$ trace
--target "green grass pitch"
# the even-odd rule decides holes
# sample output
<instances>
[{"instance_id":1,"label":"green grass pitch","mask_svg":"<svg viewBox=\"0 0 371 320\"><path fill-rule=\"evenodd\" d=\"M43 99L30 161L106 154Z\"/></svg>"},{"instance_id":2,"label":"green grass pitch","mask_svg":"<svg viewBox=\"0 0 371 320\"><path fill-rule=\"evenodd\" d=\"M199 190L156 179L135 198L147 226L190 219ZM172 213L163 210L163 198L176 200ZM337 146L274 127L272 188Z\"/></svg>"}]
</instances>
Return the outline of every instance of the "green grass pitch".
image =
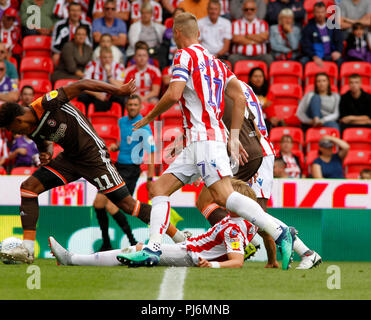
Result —
<instances>
[{"instance_id":1,"label":"green grass pitch","mask_svg":"<svg viewBox=\"0 0 371 320\"><path fill-rule=\"evenodd\" d=\"M242 269L210 269L188 268L183 289L183 296L185 300L214 300L299 299L371 299L371 263L361 262L325 262L318 268L310 270L296 270L264 269L264 263L254 262L247 262ZM57 300L71 299L84 300L107 299L112 300L154 300L158 298L159 290L166 267L144 268L110 267L74 267L56 266L54 259L37 259L34 264L40 267L40 289L27 289L27 281L32 274L27 272L28 265L0 265L0 300L11 300L46 300L50 299ZM327 287L328 280L333 274L328 267L334 264L340 268L340 289L331 289ZM293 262L293 269L297 266L299 262Z\"/></svg>"}]
</instances>

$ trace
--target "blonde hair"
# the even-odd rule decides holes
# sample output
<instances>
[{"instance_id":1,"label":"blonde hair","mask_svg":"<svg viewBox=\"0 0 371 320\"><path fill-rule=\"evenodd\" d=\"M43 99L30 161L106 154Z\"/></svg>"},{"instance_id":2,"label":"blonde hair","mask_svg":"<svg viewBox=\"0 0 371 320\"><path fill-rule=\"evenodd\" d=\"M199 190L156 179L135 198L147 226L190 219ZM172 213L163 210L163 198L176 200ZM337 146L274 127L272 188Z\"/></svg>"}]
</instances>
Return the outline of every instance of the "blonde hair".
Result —
<instances>
[{"instance_id":1,"label":"blonde hair","mask_svg":"<svg viewBox=\"0 0 371 320\"><path fill-rule=\"evenodd\" d=\"M197 19L193 14L186 12L185 12L178 15L174 18L174 23L173 27L174 31L176 29L181 32L182 35L188 38L198 38L198 34L199 30L198 26Z\"/></svg>"},{"instance_id":2,"label":"blonde hair","mask_svg":"<svg viewBox=\"0 0 371 320\"><path fill-rule=\"evenodd\" d=\"M241 194L250 198L255 201L257 201L257 198L255 193L252 189L252 188L248 186L246 182L243 181L238 179L232 178L231 181L234 191L241 193Z\"/></svg>"},{"instance_id":3,"label":"blonde hair","mask_svg":"<svg viewBox=\"0 0 371 320\"><path fill-rule=\"evenodd\" d=\"M292 10L288 8L286 8L281 10L278 16L278 21L280 24L281 17L290 17L294 18L294 14Z\"/></svg>"},{"instance_id":4,"label":"blonde hair","mask_svg":"<svg viewBox=\"0 0 371 320\"><path fill-rule=\"evenodd\" d=\"M141 12L144 11L151 12L151 13L153 12L153 8L150 2L145 2L147 3L143 3L140 10Z\"/></svg>"}]
</instances>

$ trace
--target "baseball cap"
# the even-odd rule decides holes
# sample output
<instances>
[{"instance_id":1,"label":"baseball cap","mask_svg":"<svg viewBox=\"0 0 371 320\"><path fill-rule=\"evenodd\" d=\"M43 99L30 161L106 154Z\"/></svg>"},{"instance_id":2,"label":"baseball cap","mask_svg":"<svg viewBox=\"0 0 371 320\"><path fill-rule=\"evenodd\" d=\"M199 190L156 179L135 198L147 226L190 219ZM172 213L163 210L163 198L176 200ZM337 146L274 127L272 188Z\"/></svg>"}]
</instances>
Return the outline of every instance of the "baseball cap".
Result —
<instances>
[{"instance_id":1,"label":"baseball cap","mask_svg":"<svg viewBox=\"0 0 371 320\"><path fill-rule=\"evenodd\" d=\"M6 16L8 16L16 18L17 16L17 10L11 7L10 7L6 9L3 14Z\"/></svg>"},{"instance_id":2,"label":"baseball cap","mask_svg":"<svg viewBox=\"0 0 371 320\"><path fill-rule=\"evenodd\" d=\"M322 139L324 140L320 140L319 145L320 147L327 148L332 148L334 144L330 140Z\"/></svg>"}]
</instances>

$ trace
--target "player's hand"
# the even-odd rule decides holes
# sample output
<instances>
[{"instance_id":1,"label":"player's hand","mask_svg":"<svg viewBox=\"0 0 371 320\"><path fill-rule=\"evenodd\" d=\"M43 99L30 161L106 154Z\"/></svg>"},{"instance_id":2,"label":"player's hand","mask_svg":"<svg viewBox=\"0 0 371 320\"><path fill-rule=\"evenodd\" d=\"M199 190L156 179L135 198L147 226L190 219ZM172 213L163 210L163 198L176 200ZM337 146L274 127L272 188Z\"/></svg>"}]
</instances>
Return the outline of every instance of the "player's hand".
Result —
<instances>
[{"instance_id":1,"label":"player's hand","mask_svg":"<svg viewBox=\"0 0 371 320\"><path fill-rule=\"evenodd\" d=\"M140 120L133 124L133 131L135 131L145 126L151 122L153 120L151 119L146 116L144 117Z\"/></svg>"},{"instance_id":2,"label":"player's hand","mask_svg":"<svg viewBox=\"0 0 371 320\"><path fill-rule=\"evenodd\" d=\"M49 164L52 159L52 155L48 152L43 152L39 154L40 164L40 166L44 166L48 164Z\"/></svg>"},{"instance_id":3,"label":"player's hand","mask_svg":"<svg viewBox=\"0 0 371 320\"><path fill-rule=\"evenodd\" d=\"M200 257L199 258L199 263L197 265L198 267L205 268L209 268L211 267L211 263L207 260Z\"/></svg>"},{"instance_id":4,"label":"player's hand","mask_svg":"<svg viewBox=\"0 0 371 320\"><path fill-rule=\"evenodd\" d=\"M240 144L239 139L234 138L232 138L228 140L228 144L227 145L228 151L229 151L232 158L236 163L239 162L239 154Z\"/></svg>"},{"instance_id":5,"label":"player's hand","mask_svg":"<svg viewBox=\"0 0 371 320\"><path fill-rule=\"evenodd\" d=\"M16 153L24 156L27 155L27 149L25 148L17 148L16 151Z\"/></svg>"},{"instance_id":6,"label":"player's hand","mask_svg":"<svg viewBox=\"0 0 371 320\"><path fill-rule=\"evenodd\" d=\"M129 82L121 86L118 90L118 95L122 96L131 95L135 94L136 90L135 81L134 79L131 79Z\"/></svg>"},{"instance_id":7,"label":"player's hand","mask_svg":"<svg viewBox=\"0 0 371 320\"><path fill-rule=\"evenodd\" d=\"M279 265L277 261L273 262L275 263L267 263L264 268L279 268Z\"/></svg>"},{"instance_id":8,"label":"player's hand","mask_svg":"<svg viewBox=\"0 0 371 320\"><path fill-rule=\"evenodd\" d=\"M248 162L248 158L249 156L247 152L244 148L242 144L241 143L240 141L239 143L239 161L240 165L244 165Z\"/></svg>"}]
</instances>

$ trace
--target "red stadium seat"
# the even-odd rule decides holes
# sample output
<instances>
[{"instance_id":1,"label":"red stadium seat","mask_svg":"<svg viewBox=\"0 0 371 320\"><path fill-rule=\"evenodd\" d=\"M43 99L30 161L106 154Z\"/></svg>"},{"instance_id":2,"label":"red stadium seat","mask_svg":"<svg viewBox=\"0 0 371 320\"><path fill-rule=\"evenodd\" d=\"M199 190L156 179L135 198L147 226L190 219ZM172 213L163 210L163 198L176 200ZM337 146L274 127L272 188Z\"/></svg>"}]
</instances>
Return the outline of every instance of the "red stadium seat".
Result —
<instances>
[{"instance_id":1,"label":"red stadium seat","mask_svg":"<svg viewBox=\"0 0 371 320\"><path fill-rule=\"evenodd\" d=\"M290 105L294 104L298 105L300 100L301 99L303 95L301 86L297 84L289 84L277 83L279 84L274 84L270 86L267 97L268 100L273 102L273 104L290 104Z\"/></svg>"},{"instance_id":2,"label":"red stadium seat","mask_svg":"<svg viewBox=\"0 0 371 320\"><path fill-rule=\"evenodd\" d=\"M18 168L13 168L11 171L11 175L29 175L34 174L32 173L38 169L35 167L16 167Z\"/></svg>"},{"instance_id":3,"label":"red stadium seat","mask_svg":"<svg viewBox=\"0 0 371 320\"><path fill-rule=\"evenodd\" d=\"M64 86L68 85L77 81L79 80L76 79L59 79L61 80L57 80L54 84L54 89L57 89Z\"/></svg>"},{"instance_id":4,"label":"red stadium seat","mask_svg":"<svg viewBox=\"0 0 371 320\"><path fill-rule=\"evenodd\" d=\"M310 84L309 84L304 87L304 95L308 93L309 92L314 91L314 83ZM333 84L331 84L331 92L336 93L340 92L339 91L337 86Z\"/></svg>"},{"instance_id":5,"label":"red stadium seat","mask_svg":"<svg viewBox=\"0 0 371 320\"><path fill-rule=\"evenodd\" d=\"M242 61L238 61L235 63L233 71L235 74L239 79L240 80L245 82L248 83L248 76L251 70L252 69L256 67L260 68L264 71L264 75L267 80L268 76L268 69L266 63L262 61L254 60L240 60Z\"/></svg>"},{"instance_id":6,"label":"red stadium seat","mask_svg":"<svg viewBox=\"0 0 371 320\"><path fill-rule=\"evenodd\" d=\"M96 131L101 138L106 139L115 139L116 141L119 140L120 135L120 131L118 125L116 124L117 125L100 124L94 123L93 126Z\"/></svg>"},{"instance_id":7,"label":"red stadium seat","mask_svg":"<svg viewBox=\"0 0 371 320\"><path fill-rule=\"evenodd\" d=\"M54 143L53 146L53 158L57 157L59 153L61 153L64 149L59 145Z\"/></svg>"},{"instance_id":8,"label":"red stadium seat","mask_svg":"<svg viewBox=\"0 0 371 320\"><path fill-rule=\"evenodd\" d=\"M319 154L318 155L318 150L314 150L307 153L305 159L305 168L308 175L311 175L311 166L315 159L318 158Z\"/></svg>"},{"instance_id":9,"label":"red stadium seat","mask_svg":"<svg viewBox=\"0 0 371 320\"><path fill-rule=\"evenodd\" d=\"M92 118L90 117L94 114L95 118L96 117L100 115L104 116L107 115L112 115L119 119L120 118L122 117L122 109L120 104L116 102L113 102L111 106L111 109L106 111L100 112L95 112L95 108L94 104L91 103L88 108L88 118Z\"/></svg>"},{"instance_id":10,"label":"red stadium seat","mask_svg":"<svg viewBox=\"0 0 371 320\"><path fill-rule=\"evenodd\" d=\"M319 67L315 62L311 61L307 63L306 63L305 67L304 72L305 85L312 84L314 83L315 75L318 73L325 73L329 76L331 84L336 85L337 85L338 81L338 67L336 63L334 62L323 61L323 67Z\"/></svg>"},{"instance_id":11,"label":"red stadium seat","mask_svg":"<svg viewBox=\"0 0 371 320\"><path fill-rule=\"evenodd\" d=\"M143 117L147 115L155 106L154 104L142 102L142 108L140 112Z\"/></svg>"},{"instance_id":12,"label":"red stadium seat","mask_svg":"<svg viewBox=\"0 0 371 320\"><path fill-rule=\"evenodd\" d=\"M183 118L180 106L181 105L177 104L173 106L168 110L160 115L160 120L163 120L163 126L167 126L182 127L183 125Z\"/></svg>"},{"instance_id":13,"label":"red stadium seat","mask_svg":"<svg viewBox=\"0 0 371 320\"><path fill-rule=\"evenodd\" d=\"M39 97L52 90L52 86L51 82L47 79L22 79L20 82L19 87L21 91L24 86L32 86L35 92L35 100Z\"/></svg>"},{"instance_id":14,"label":"red stadium seat","mask_svg":"<svg viewBox=\"0 0 371 320\"><path fill-rule=\"evenodd\" d=\"M39 56L50 57L51 53L51 49L52 37L48 36L40 35L30 35L32 36L27 36L23 39L23 43L22 43L24 55L25 57L36 56L41 57Z\"/></svg>"},{"instance_id":15,"label":"red stadium seat","mask_svg":"<svg viewBox=\"0 0 371 320\"><path fill-rule=\"evenodd\" d=\"M30 78L35 79L35 78L40 79L48 79L49 81L49 77L53 72L54 67L51 57L26 57L21 60L20 70L22 79Z\"/></svg>"},{"instance_id":16,"label":"red stadium seat","mask_svg":"<svg viewBox=\"0 0 371 320\"><path fill-rule=\"evenodd\" d=\"M300 120L297 118L296 114L297 108L297 104L275 104L265 109L268 118L275 117L279 119L284 121L286 126L300 126L301 124Z\"/></svg>"},{"instance_id":17,"label":"red stadium seat","mask_svg":"<svg viewBox=\"0 0 371 320\"><path fill-rule=\"evenodd\" d=\"M0 167L0 175L7 175L7 173L5 169L6 168Z\"/></svg>"},{"instance_id":18,"label":"red stadium seat","mask_svg":"<svg viewBox=\"0 0 371 320\"><path fill-rule=\"evenodd\" d=\"M349 85L347 84L341 86L340 94L343 95L349 91ZM371 94L371 85L366 85L362 83L361 86L362 89L366 92L370 94Z\"/></svg>"},{"instance_id":19,"label":"red stadium seat","mask_svg":"<svg viewBox=\"0 0 371 320\"><path fill-rule=\"evenodd\" d=\"M343 135L343 140L344 140L350 144L351 148L351 150L371 150L371 129L369 128L348 128L344 130Z\"/></svg>"},{"instance_id":20,"label":"red stadium seat","mask_svg":"<svg viewBox=\"0 0 371 320\"><path fill-rule=\"evenodd\" d=\"M349 83L349 76L353 74L357 74L361 76L362 82L363 84L368 86L371 85L371 63L365 62L345 62L341 65L340 72L341 85L344 85Z\"/></svg>"},{"instance_id":21,"label":"red stadium seat","mask_svg":"<svg viewBox=\"0 0 371 320\"><path fill-rule=\"evenodd\" d=\"M359 174L358 172L354 172L352 173L348 173L345 175L346 179L354 179L358 180L360 175Z\"/></svg>"},{"instance_id":22,"label":"red stadium seat","mask_svg":"<svg viewBox=\"0 0 371 320\"><path fill-rule=\"evenodd\" d=\"M340 134L338 130L334 128L322 127L320 128L312 128L308 129L305 135L305 142L307 146L307 152L316 151L318 150L318 144L321 139L324 135L329 135L334 136L338 138L340 138Z\"/></svg>"},{"instance_id":23,"label":"red stadium seat","mask_svg":"<svg viewBox=\"0 0 371 320\"><path fill-rule=\"evenodd\" d=\"M269 133L269 137L271 141L274 145L276 150L279 150L279 144L282 136L285 135L290 135L293 139L293 150L303 150L304 140L304 134L301 128L291 127L273 127ZM277 144L278 148L276 146Z\"/></svg>"},{"instance_id":24,"label":"red stadium seat","mask_svg":"<svg viewBox=\"0 0 371 320\"><path fill-rule=\"evenodd\" d=\"M109 113L99 112L95 112L97 113L92 113L89 118L91 123L94 125L97 124L113 125L117 125L118 123L119 118L115 115Z\"/></svg>"},{"instance_id":25,"label":"red stadium seat","mask_svg":"<svg viewBox=\"0 0 371 320\"><path fill-rule=\"evenodd\" d=\"M11 62L15 67L17 71L18 69L18 63L16 59L12 56L13 57L8 58L9 62Z\"/></svg>"},{"instance_id":26,"label":"red stadium seat","mask_svg":"<svg viewBox=\"0 0 371 320\"><path fill-rule=\"evenodd\" d=\"M71 104L81 111L85 116L86 114L86 107L84 103L77 100L70 100Z\"/></svg>"},{"instance_id":27,"label":"red stadium seat","mask_svg":"<svg viewBox=\"0 0 371 320\"><path fill-rule=\"evenodd\" d=\"M303 74L303 68L301 63L294 61L274 61L270 66L269 70L270 84L281 83L302 84Z\"/></svg>"},{"instance_id":28,"label":"red stadium seat","mask_svg":"<svg viewBox=\"0 0 371 320\"><path fill-rule=\"evenodd\" d=\"M355 173L359 173L364 169L371 169L371 150L367 150L361 151L360 150L354 151L350 150L344 161L345 174Z\"/></svg>"}]
</instances>

